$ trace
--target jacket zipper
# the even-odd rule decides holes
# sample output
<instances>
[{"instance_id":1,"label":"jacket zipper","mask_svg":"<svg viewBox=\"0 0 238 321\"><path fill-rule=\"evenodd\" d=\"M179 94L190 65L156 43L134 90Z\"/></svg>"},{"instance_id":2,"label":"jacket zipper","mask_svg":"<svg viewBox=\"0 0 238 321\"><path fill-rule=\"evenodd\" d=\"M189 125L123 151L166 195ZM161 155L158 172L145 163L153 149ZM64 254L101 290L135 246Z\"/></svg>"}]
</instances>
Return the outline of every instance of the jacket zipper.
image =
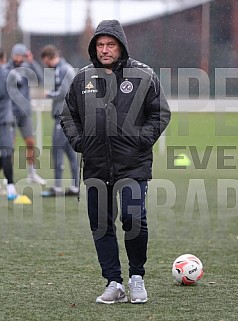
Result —
<instances>
[{"instance_id":1,"label":"jacket zipper","mask_svg":"<svg viewBox=\"0 0 238 321\"><path fill-rule=\"evenodd\" d=\"M109 112L110 112L108 108L108 104L105 104L106 118L106 140L107 152L108 156L107 159L108 171L109 181L106 182L106 184L113 184L114 182L114 175L112 170L113 166L112 161L112 154L111 143L109 135L109 131L110 121Z\"/></svg>"}]
</instances>

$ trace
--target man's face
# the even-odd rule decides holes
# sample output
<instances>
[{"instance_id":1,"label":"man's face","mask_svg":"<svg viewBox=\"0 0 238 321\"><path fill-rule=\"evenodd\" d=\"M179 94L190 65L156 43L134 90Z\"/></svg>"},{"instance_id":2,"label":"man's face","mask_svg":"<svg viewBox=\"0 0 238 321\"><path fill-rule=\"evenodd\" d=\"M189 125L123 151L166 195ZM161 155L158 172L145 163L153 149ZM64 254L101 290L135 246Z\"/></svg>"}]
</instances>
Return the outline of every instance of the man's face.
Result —
<instances>
[{"instance_id":1,"label":"man's face","mask_svg":"<svg viewBox=\"0 0 238 321\"><path fill-rule=\"evenodd\" d=\"M60 60L60 56L56 56L52 58L47 56L43 57L42 60L43 64L50 68L54 68L56 67Z\"/></svg>"},{"instance_id":2,"label":"man's face","mask_svg":"<svg viewBox=\"0 0 238 321\"><path fill-rule=\"evenodd\" d=\"M97 39L96 44L97 57L100 62L106 67L110 69L114 62L115 63L120 58L121 54L121 48L119 43L117 39L111 36L101 36Z\"/></svg>"},{"instance_id":3,"label":"man's face","mask_svg":"<svg viewBox=\"0 0 238 321\"><path fill-rule=\"evenodd\" d=\"M54 67L52 63L52 59L48 58L50 57L45 56L42 60L42 61L44 64L45 65L48 67L53 68Z\"/></svg>"},{"instance_id":4,"label":"man's face","mask_svg":"<svg viewBox=\"0 0 238 321\"><path fill-rule=\"evenodd\" d=\"M18 67L22 65L21 64L24 62L25 58L25 55L16 55L12 57L12 58L14 65Z\"/></svg>"}]
</instances>

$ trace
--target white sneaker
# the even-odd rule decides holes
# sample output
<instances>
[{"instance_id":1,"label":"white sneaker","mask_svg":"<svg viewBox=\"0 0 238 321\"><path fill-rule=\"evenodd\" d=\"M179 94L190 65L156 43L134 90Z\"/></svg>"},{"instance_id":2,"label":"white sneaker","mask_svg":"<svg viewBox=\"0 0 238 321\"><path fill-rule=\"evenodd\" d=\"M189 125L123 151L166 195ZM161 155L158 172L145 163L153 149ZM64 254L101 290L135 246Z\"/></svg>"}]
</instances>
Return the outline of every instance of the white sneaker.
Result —
<instances>
[{"instance_id":1,"label":"white sneaker","mask_svg":"<svg viewBox=\"0 0 238 321\"><path fill-rule=\"evenodd\" d=\"M64 196L64 194L62 188L58 187L52 187L47 190L41 192L41 196L44 197L51 197Z\"/></svg>"},{"instance_id":2,"label":"white sneaker","mask_svg":"<svg viewBox=\"0 0 238 321\"><path fill-rule=\"evenodd\" d=\"M16 191L15 186L12 182L11 184L8 184L7 187L7 199L10 200L15 200L18 196L17 192Z\"/></svg>"},{"instance_id":3,"label":"white sneaker","mask_svg":"<svg viewBox=\"0 0 238 321\"><path fill-rule=\"evenodd\" d=\"M42 185L46 185L47 183L47 181L41 177L36 173L32 173L34 174L28 174L27 180L30 182L38 183L38 184Z\"/></svg>"},{"instance_id":4,"label":"white sneaker","mask_svg":"<svg viewBox=\"0 0 238 321\"><path fill-rule=\"evenodd\" d=\"M141 276L139 275L132 275L132 276L129 280L128 285L129 283L130 295L131 303L146 303L148 299L147 294L147 292L144 285L144 282Z\"/></svg>"},{"instance_id":5,"label":"white sneaker","mask_svg":"<svg viewBox=\"0 0 238 321\"><path fill-rule=\"evenodd\" d=\"M103 294L96 299L96 303L112 304L115 303L124 303L128 301L128 300L125 294L125 289L123 285L114 281L111 281L109 285L106 288Z\"/></svg>"},{"instance_id":6,"label":"white sneaker","mask_svg":"<svg viewBox=\"0 0 238 321\"><path fill-rule=\"evenodd\" d=\"M14 201L18 196L18 194L8 194L7 197L8 201Z\"/></svg>"}]
</instances>

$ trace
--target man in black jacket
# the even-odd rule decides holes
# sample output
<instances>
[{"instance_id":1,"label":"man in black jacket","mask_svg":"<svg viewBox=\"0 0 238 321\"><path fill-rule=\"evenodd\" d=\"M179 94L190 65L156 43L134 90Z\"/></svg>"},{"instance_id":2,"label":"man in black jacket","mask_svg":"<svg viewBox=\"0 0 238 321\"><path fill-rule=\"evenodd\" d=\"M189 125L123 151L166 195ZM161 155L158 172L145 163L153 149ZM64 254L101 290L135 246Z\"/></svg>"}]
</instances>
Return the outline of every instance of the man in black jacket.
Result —
<instances>
[{"instance_id":1,"label":"man in black jacket","mask_svg":"<svg viewBox=\"0 0 238 321\"><path fill-rule=\"evenodd\" d=\"M145 199L147 191L147 181L152 178L152 147L169 123L170 117L170 111L158 78L151 68L129 57L127 41L123 28L117 20L104 20L99 24L93 37L90 42L88 50L92 64L80 70L73 82L66 96L64 108L61 114L61 124L67 137L75 151L82 153L84 162L83 175L87 190L88 214L99 262L102 270L102 276L107 279L107 285L103 294L95 300L100 303L128 302L122 282L121 270L115 224L117 212L117 195L119 191L122 227L125 232L125 246L129 263L129 279L130 299L132 303L144 303L148 300L143 278L145 273L144 265L146 261L148 234L145 204Z\"/></svg>"}]
</instances>

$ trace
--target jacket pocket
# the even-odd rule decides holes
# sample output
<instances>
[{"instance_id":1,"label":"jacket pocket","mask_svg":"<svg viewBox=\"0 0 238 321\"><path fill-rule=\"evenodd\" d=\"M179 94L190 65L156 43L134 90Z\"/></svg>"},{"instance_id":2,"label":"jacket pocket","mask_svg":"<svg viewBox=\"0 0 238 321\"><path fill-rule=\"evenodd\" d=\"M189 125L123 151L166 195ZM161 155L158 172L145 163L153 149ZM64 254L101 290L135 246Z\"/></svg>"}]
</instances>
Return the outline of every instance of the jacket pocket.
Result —
<instances>
[{"instance_id":1,"label":"jacket pocket","mask_svg":"<svg viewBox=\"0 0 238 321\"><path fill-rule=\"evenodd\" d=\"M148 136L148 138L143 136L139 136L138 139L138 150L141 151L145 151L151 149L152 146L150 141L149 138Z\"/></svg>"}]
</instances>

